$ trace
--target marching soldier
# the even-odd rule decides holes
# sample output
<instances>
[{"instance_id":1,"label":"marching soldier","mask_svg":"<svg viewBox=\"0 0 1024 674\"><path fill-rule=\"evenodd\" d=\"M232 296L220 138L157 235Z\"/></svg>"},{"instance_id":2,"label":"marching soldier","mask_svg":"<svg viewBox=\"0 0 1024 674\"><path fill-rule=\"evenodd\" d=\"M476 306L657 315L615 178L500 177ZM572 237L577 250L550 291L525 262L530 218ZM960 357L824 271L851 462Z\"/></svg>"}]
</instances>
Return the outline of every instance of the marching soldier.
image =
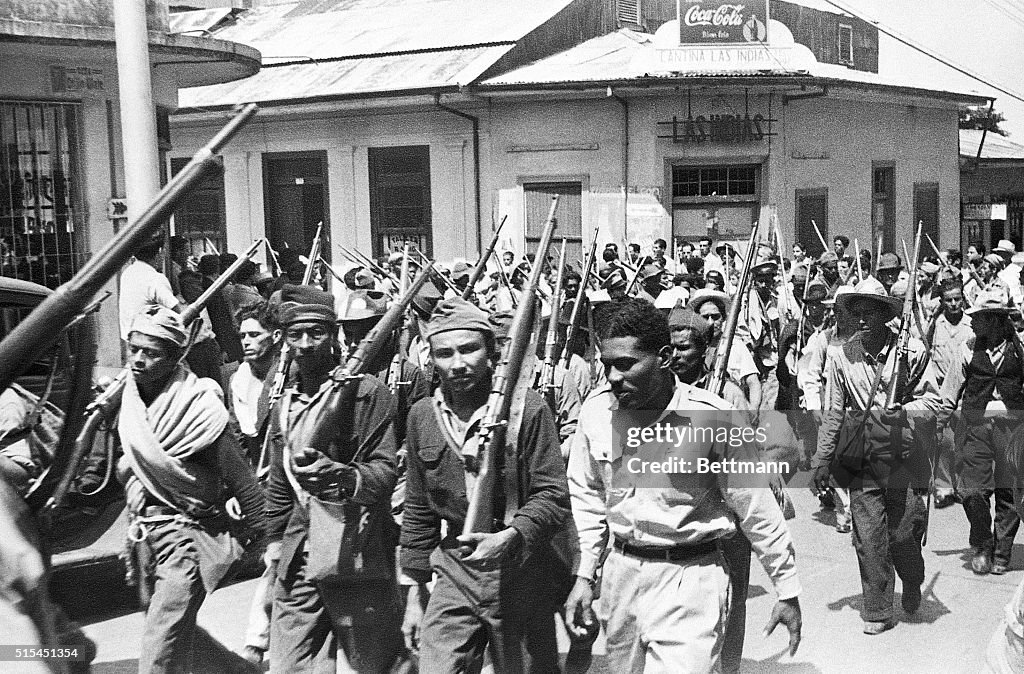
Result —
<instances>
[{"instance_id":1,"label":"marching soldier","mask_svg":"<svg viewBox=\"0 0 1024 674\"><path fill-rule=\"evenodd\" d=\"M722 333L731 302L725 293L704 289L694 294L688 306L710 324L713 328L711 342L706 354L707 369L711 371L722 337ZM737 341L730 350L728 360L728 373L739 384L746 387L746 396L751 409L756 410L760 408L762 388L758 369L749 350L743 342Z\"/></svg>"},{"instance_id":2,"label":"marching soldier","mask_svg":"<svg viewBox=\"0 0 1024 674\"><path fill-rule=\"evenodd\" d=\"M627 300L601 326L602 359L608 374L608 385L594 392L584 405L568 471L575 521L579 531L581 558L574 587L566 604L567 616L575 617L575 628L582 631L592 621L593 579L611 539L612 550L603 563L602 596L609 666L612 671L716 671L725 636L725 607L729 593L729 575L721 551L721 540L734 536L738 520L780 596L766 630L770 633L781 622L790 632L790 653L799 646L801 622L794 548L781 512L766 485L758 487L685 475L670 488L623 489L614 484L613 467L624 449L613 441L614 411L644 411L650 421L664 419L665 410L728 411L728 403L713 394L677 381L669 367L672 358L668 325L663 315L647 302ZM687 458L707 457L712 460L743 456L757 460L753 444L735 448L697 441L684 445Z\"/></svg>"},{"instance_id":3,"label":"marching soldier","mask_svg":"<svg viewBox=\"0 0 1024 674\"><path fill-rule=\"evenodd\" d=\"M779 359L780 314L777 296L775 292L775 283L778 272L778 264L772 261L766 261L751 267L753 287L744 306L745 324L747 328L755 363L758 369L762 392L761 403L769 409L774 409L778 386L778 381L772 381L771 376Z\"/></svg>"},{"instance_id":4,"label":"marching soldier","mask_svg":"<svg viewBox=\"0 0 1024 674\"><path fill-rule=\"evenodd\" d=\"M340 346L335 340L334 298L313 286L285 286L282 291L281 324L299 372L272 413L273 450L268 488L269 540L281 540L281 557L275 586L271 641L274 654L270 671L286 673L335 671L387 672L400 646L400 619L394 553L398 533L390 512L396 474L392 398L385 385L371 375L345 385L357 387L352 396L343 395L340 413L347 416L328 427L330 444L326 447L309 447L314 431L332 411L332 373L340 362ZM359 544L352 543L352 527L359 527Z\"/></svg>"},{"instance_id":5,"label":"marching soldier","mask_svg":"<svg viewBox=\"0 0 1024 674\"><path fill-rule=\"evenodd\" d=\"M967 310L975 338L962 344L958 354L948 366L940 395L930 394L913 406L939 411L940 427L958 407L962 406L966 435L960 454L959 491L970 526L969 542L973 549L971 568L975 574L1004 574L1009 568L1013 543L1020 521L1013 490L1015 474L1006 460L1009 439L1020 425L1024 407L1024 355L1010 319L1014 310L1001 291L980 292L974 306ZM994 528L989 504L995 494L995 515Z\"/></svg>"},{"instance_id":6,"label":"marching soldier","mask_svg":"<svg viewBox=\"0 0 1024 674\"><path fill-rule=\"evenodd\" d=\"M249 531L243 532L243 543L251 543L260 537L251 528L263 525L263 500L251 471L227 426L229 414L223 403L220 387L213 381L196 377L179 362L188 337L176 312L162 307L153 307L136 316L129 331L129 363L132 371L124 390L117 428L123 451L118 470L125 484L129 522L129 564L133 580L137 582L147 611L139 663L140 673L189 671L198 612L207 594L215 589L243 550L222 504L222 483L226 483L239 504Z\"/></svg>"},{"instance_id":7,"label":"marching soldier","mask_svg":"<svg viewBox=\"0 0 1024 674\"><path fill-rule=\"evenodd\" d=\"M932 320L930 340L932 345L931 362L937 385L942 386L951 367L958 365L958 360L963 350L974 335L971 317L965 313L964 297L960 277L946 279L940 287L940 313ZM937 439L935 473L935 508L950 507L956 501L955 490L955 444L952 424L937 430Z\"/></svg>"},{"instance_id":8,"label":"marching soldier","mask_svg":"<svg viewBox=\"0 0 1024 674\"><path fill-rule=\"evenodd\" d=\"M266 302L243 307L237 314L244 361L230 379L231 413L251 464L255 467L259 478L270 457L263 455L269 418L274 375L279 357L282 332ZM273 584L280 555L280 542L268 544L264 557L265 568L255 588L246 633L243 657L255 664L261 664L269 647L270 618L273 600Z\"/></svg>"},{"instance_id":9,"label":"marching soldier","mask_svg":"<svg viewBox=\"0 0 1024 674\"><path fill-rule=\"evenodd\" d=\"M548 406L533 391L527 391L519 431L508 436L516 442L516 464L498 475L498 493L494 494L495 532L460 535L470 499L479 481L480 425L492 385L492 376L498 354L492 325L485 313L459 298L439 304L425 332L441 382L433 396L416 403L409 416L408 432L409 456L408 484L401 540L403 572L419 583L408 594L405 628L410 647L419 643L421 672L475 672L488 645L497 672L558 671L552 584L557 578L551 547L552 538L570 516L565 473L554 422ZM438 578L428 600L426 586L434 572Z\"/></svg>"},{"instance_id":10,"label":"marching soldier","mask_svg":"<svg viewBox=\"0 0 1024 674\"><path fill-rule=\"evenodd\" d=\"M927 481L927 467L922 454L900 428L894 430L888 413L878 423L870 410L884 410L886 394L897 367L896 336L886 323L899 315L902 300L888 296L878 285L867 282L835 299L836 312L848 314L859 330L844 345L829 346L825 372L824 416L819 430L817 451L812 461L814 485L819 494L828 490L830 476L834 474L840 486L850 488L854 543L859 563L864 600L862 612L865 634L876 635L896 625L894 610L894 574L902 579L902 607L910 615L920 607L924 568L921 546L927 515L921 494ZM908 381L916 382L912 390L900 392L904 399L921 395L927 390L923 373L928 362L922 343L911 339L908 356ZM846 442L840 447L841 431ZM856 414L843 414L850 409Z\"/></svg>"}]
</instances>

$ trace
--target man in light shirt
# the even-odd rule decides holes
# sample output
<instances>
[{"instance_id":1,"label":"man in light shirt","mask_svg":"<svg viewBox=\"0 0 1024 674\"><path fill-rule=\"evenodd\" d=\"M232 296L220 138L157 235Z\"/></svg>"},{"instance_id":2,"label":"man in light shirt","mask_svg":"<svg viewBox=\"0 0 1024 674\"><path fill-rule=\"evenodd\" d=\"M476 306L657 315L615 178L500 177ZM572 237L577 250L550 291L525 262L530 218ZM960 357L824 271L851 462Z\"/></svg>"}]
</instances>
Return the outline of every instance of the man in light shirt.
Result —
<instances>
[{"instance_id":1,"label":"man in light shirt","mask_svg":"<svg viewBox=\"0 0 1024 674\"><path fill-rule=\"evenodd\" d=\"M721 540L735 535L737 522L750 541L780 596L765 631L770 634L780 622L790 630L789 653L795 653L800 641L801 619L794 547L779 508L770 489L719 476L672 475L672 487L622 488L612 471L624 448L612 440L615 411L659 422L675 409L714 414L730 408L722 398L677 380L669 368L672 358L668 325L663 315L645 301L625 299L599 328L607 385L594 391L583 406L568 471L573 514L579 533L581 557L575 584L565 606L578 636L593 625L592 601L595 574L611 537L612 549L603 566L602 597L610 672L670 671L717 671L722 648L729 591L728 572L721 551ZM753 444L730 447L696 441L685 444L683 452L715 461L745 456L757 461ZM675 478L684 478L677 488Z\"/></svg>"}]
</instances>

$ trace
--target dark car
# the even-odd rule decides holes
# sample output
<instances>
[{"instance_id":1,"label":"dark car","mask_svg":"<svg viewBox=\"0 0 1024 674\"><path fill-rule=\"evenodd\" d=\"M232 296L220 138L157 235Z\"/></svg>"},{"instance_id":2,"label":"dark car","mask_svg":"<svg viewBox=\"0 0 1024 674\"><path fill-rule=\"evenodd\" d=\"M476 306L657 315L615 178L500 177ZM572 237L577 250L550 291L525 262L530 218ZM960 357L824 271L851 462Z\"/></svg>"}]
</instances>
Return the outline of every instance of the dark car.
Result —
<instances>
[{"instance_id":1,"label":"dark car","mask_svg":"<svg viewBox=\"0 0 1024 674\"><path fill-rule=\"evenodd\" d=\"M108 457L112 438L104 429L96 437L94 450L85 462L65 501L48 519L42 530L51 556L52 574L50 587L55 599L66 606L70 613L77 613L131 598L124 581L125 566L120 558L127 528L123 492L113 473ZM32 364L15 382L56 412L50 419L61 419L68 408L69 383L74 354L80 352L66 331L52 353ZM0 277L0 340L7 336L24 317L53 292L49 288L23 280ZM44 451L40 456L38 469L43 472L48 468Z\"/></svg>"}]
</instances>

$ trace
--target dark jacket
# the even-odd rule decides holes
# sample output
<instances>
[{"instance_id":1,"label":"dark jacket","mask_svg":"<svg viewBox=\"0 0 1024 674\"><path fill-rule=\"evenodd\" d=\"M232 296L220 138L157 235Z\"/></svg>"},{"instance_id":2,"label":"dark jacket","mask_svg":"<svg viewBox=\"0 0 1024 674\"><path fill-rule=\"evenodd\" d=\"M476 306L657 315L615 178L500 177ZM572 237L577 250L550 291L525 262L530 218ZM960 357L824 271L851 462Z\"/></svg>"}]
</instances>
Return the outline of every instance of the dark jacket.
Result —
<instances>
[{"instance_id":1,"label":"dark jacket","mask_svg":"<svg viewBox=\"0 0 1024 674\"><path fill-rule=\"evenodd\" d=\"M401 536L401 564L406 574L421 583L429 580L431 572L430 555L441 543L441 521L446 519L451 537L460 533L468 510L464 468L458 452L449 446L437 420L432 396L415 403L410 413L407 424L408 462L408 480ZM552 539L571 517L568 488L557 431L551 411L540 395L530 391L526 395L521 429L517 440L518 509L508 524L519 532L522 538L521 557L525 562L549 558ZM498 516L505 511L504 480L498 479L493 512Z\"/></svg>"},{"instance_id":2,"label":"dark jacket","mask_svg":"<svg viewBox=\"0 0 1024 674\"><path fill-rule=\"evenodd\" d=\"M379 506L390 509L390 500L396 479L395 453L396 449L391 412L393 401L386 387L373 376L363 376L359 382L355 403L352 428L337 427L337 435L325 454L334 461L342 461L358 452L361 458L353 464L360 475L359 489L352 501L368 507ZM296 497L288 481L283 464L286 448L280 425L280 407L287 400L287 396L276 403L270 416L271 458L267 498L267 529L270 540L281 539L295 510L294 506ZM304 518L303 512L295 515Z\"/></svg>"}]
</instances>

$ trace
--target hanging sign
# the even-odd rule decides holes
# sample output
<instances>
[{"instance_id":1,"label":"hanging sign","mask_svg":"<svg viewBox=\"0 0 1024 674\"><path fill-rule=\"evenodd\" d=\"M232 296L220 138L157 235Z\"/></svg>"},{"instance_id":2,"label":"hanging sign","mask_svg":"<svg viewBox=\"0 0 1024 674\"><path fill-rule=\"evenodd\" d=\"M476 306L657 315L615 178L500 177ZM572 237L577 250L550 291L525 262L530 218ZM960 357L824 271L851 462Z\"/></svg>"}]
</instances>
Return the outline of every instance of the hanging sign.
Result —
<instances>
[{"instance_id":1,"label":"hanging sign","mask_svg":"<svg viewBox=\"0 0 1024 674\"><path fill-rule=\"evenodd\" d=\"M768 0L745 0L741 3L718 0L677 0L677 10L679 25L679 45L688 45L765 43L768 39L768 31L769 11Z\"/></svg>"}]
</instances>

